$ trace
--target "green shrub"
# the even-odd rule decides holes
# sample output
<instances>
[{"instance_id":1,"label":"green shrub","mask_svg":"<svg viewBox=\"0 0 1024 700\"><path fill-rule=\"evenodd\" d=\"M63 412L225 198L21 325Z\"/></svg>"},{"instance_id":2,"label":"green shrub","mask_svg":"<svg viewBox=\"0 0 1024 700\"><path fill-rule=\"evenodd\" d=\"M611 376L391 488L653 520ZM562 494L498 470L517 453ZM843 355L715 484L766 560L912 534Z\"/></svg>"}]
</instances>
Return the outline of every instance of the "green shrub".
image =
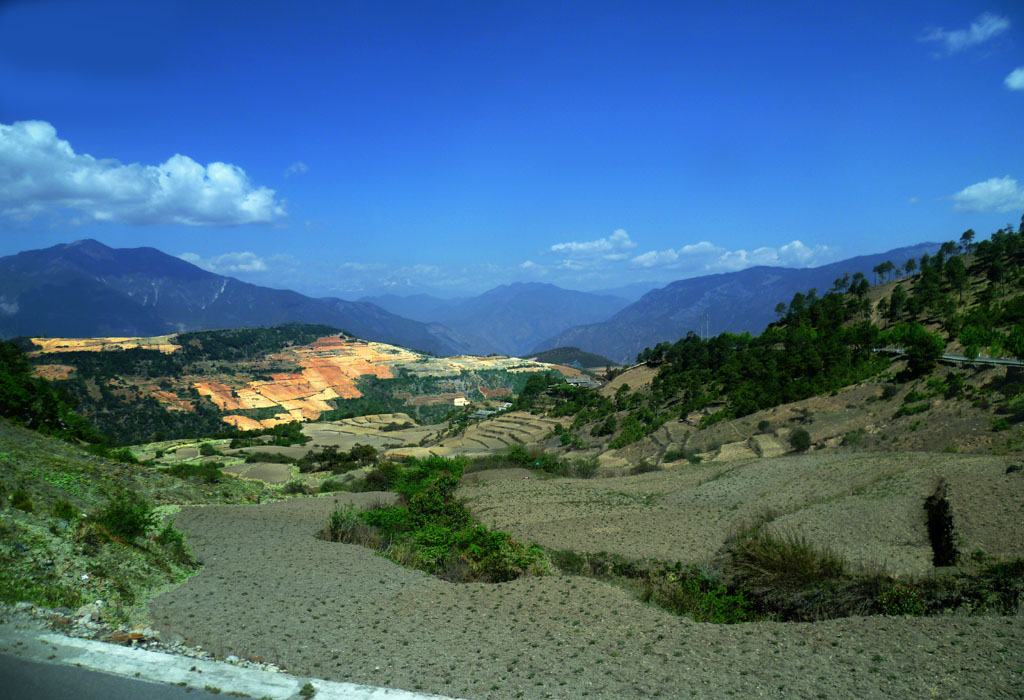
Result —
<instances>
[{"instance_id":1,"label":"green shrub","mask_svg":"<svg viewBox=\"0 0 1024 700\"><path fill-rule=\"evenodd\" d=\"M585 459L581 458L572 461L569 472L572 476L585 479L593 478L599 470L599 462L597 458L589 458Z\"/></svg>"},{"instance_id":2,"label":"green shrub","mask_svg":"<svg viewBox=\"0 0 1024 700\"><path fill-rule=\"evenodd\" d=\"M645 459L641 459L630 471L631 474L636 475L657 471L661 471L659 467L649 462Z\"/></svg>"},{"instance_id":3,"label":"green shrub","mask_svg":"<svg viewBox=\"0 0 1024 700\"><path fill-rule=\"evenodd\" d=\"M928 411L931 407L930 402L926 401L918 404L905 404L896 411L893 416L894 420L904 416L910 416L919 414Z\"/></svg>"},{"instance_id":4,"label":"green shrub","mask_svg":"<svg viewBox=\"0 0 1024 700\"><path fill-rule=\"evenodd\" d=\"M878 612L884 615L905 615L918 616L926 614L926 604L920 592L912 584L895 583L892 587L882 591L876 599L877 608Z\"/></svg>"},{"instance_id":5,"label":"green shrub","mask_svg":"<svg viewBox=\"0 0 1024 700\"><path fill-rule=\"evenodd\" d=\"M69 501L62 499L53 504L52 515L56 518L69 521L74 520L79 515L77 510Z\"/></svg>"},{"instance_id":6,"label":"green shrub","mask_svg":"<svg viewBox=\"0 0 1024 700\"><path fill-rule=\"evenodd\" d=\"M620 433L608 446L612 449L617 449L638 441L643 438L645 434L644 427L638 418L631 412L622 422Z\"/></svg>"},{"instance_id":7,"label":"green shrub","mask_svg":"<svg viewBox=\"0 0 1024 700\"><path fill-rule=\"evenodd\" d=\"M927 395L919 393L919 392L912 390L905 395L902 402L906 404L924 400L928 398Z\"/></svg>"},{"instance_id":8,"label":"green shrub","mask_svg":"<svg viewBox=\"0 0 1024 700\"><path fill-rule=\"evenodd\" d=\"M157 520L150 503L139 495L129 491L125 491L109 498L106 504L92 515L91 520L101 527L109 537L123 539L130 542L146 534L156 526Z\"/></svg>"},{"instance_id":9,"label":"green shrub","mask_svg":"<svg viewBox=\"0 0 1024 700\"><path fill-rule=\"evenodd\" d=\"M767 577L792 583L809 583L842 577L846 572L846 565L840 557L829 550L818 550L800 536L775 536L768 532L767 528L760 526L743 533L731 543L730 550L736 567L741 571L757 577Z\"/></svg>"},{"instance_id":10,"label":"green shrub","mask_svg":"<svg viewBox=\"0 0 1024 700\"><path fill-rule=\"evenodd\" d=\"M811 447L811 438L809 432L803 428L796 428L791 433L789 437L790 446L797 452L805 452Z\"/></svg>"},{"instance_id":11,"label":"green shrub","mask_svg":"<svg viewBox=\"0 0 1024 700\"><path fill-rule=\"evenodd\" d=\"M154 538L157 543L167 548L178 563L184 565L189 566L194 564L195 560L185 541L185 534L180 530L174 527L174 520L169 520L158 533Z\"/></svg>"},{"instance_id":12,"label":"green shrub","mask_svg":"<svg viewBox=\"0 0 1024 700\"><path fill-rule=\"evenodd\" d=\"M210 461L201 463L181 463L173 465L166 470L169 475L184 479L196 479L210 484L219 482L223 478L222 465L217 462Z\"/></svg>"},{"instance_id":13,"label":"green shrub","mask_svg":"<svg viewBox=\"0 0 1024 700\"><path fill-rule=\"evenodd\" d=\"M395 482L399 474L399 469L397 464L393 462L383 462L379 464L366 475L364 482L366 490L375 491L383 491L390 490Z\"/></svg>"},{"instance_id":14,"label":"green shrub","mask_svg":"<svg viewBox=\"0 0 1024 700\"><path fill-rule=\"evenodd\" d=\"M757 427L759 433L768 433L771 428L771 423L767 420L760 420Z\"/></svg>"},{"instance_id":15,"label":"green shrub","mask_svg":"<svg viewBox=\"0 0 1024 700\"><path fill-rule=\"evenodd\" d=\"M700 455L693 453L687 454L687 461L691 464L698 464L702 461L702 457Z\"/></svg>"},{"instance_id":16,"label":"green shrub","mask_svg":"<svg viewBox=\"0 0 1024 700\"><path fill-rule=\"evenodd\" d=\"M841 444L845 446L857 446L861 444L866 433L863 427L856 430L848 432L842 438Z\"/></svg>"},{"instance_id":17,"label":"green shrub","mask_svg":"<svg viewBox=\"0 0 1024 700\"><path fill-rule=\"evenodd\" d=\"M335 492L347 492L353 490L349 484L337 479L330 478L322 482L318 488L318 491L322 493Z\"/></svg>"},{"instance_id":18,"label":"green shrub","mask_svg":"<svg viewBox=\"0 0 1024 700\"><path fill-rule=\"evenodd\" d=\"M1007 430L1012 427L1008 420L1005 418L998 418L992 422L991 430L994 432L998 432Z\"/></svg>"},{"instance_id":19,"label":"green shrub","mask_svg":"<svg viewBox=\"0 0 1024 700\"><path fill-rule=\"evenodd\" d=\"M612 435L617 428L617 421L614 415L610 415L602 422L594 426L591 430L591 435L597 437Z\"/></svg>"},{"instance_id":20,"label":"green shrub","mask_svg":"<svg viewBox=\"0 0 1024 700\"><path fill-rule=\"evenodd\" d=\"M10 504L12 507L25 512L34 512L34 506L29 494L25 489L19 487L10 495Z\"/></svg>"},{"instance_id":21,"label":"green shrub","mask_svg":"<svg viewBox=\"0 0 1024 700\"><path fill-rule=\"evenodd\" d=\"M139 462L130 449L126 447L116 448L110 448L106 443L95 443L87 446L86 449L91 453L105 458L130 464L136 464Z\"/></svg>"},{"instance_id":22,"label":"green shrub","mask_svg":"<svg viewBox=\"0 0 1024 700\"><path fill-rule=\"evenodd\" d=\"M891 399L896 396L899 391L899 387L894 384L886 384L882 390L881 399L887 400Z\"/></svg>"},{"instance_id":23,"label":"green shrub","mask_svg":"<svg viewBox=\"0 0 1024 700\"><path fill-rule=\"evenodd\" d=\"M678 461L686 457L687 455L685 450L672 448L666 451L662 457L662 461L668 463Z\"/></svg>"},{"instance_id":24,"label":"green shrub","mask_svg":"<svg viewBox=\"0 0 1024 700\"><path fill-rule=\"evenodd\" d=\"M336 510L330 517L328 531L332 540L355 543L383 550L389 558L404 565L420 568L449 580L466 581L507 581L529 572L545 570L543 552L534 546L526 546L512 539L508 533L493 531L474 523L468 509L455 496L464 466L462 461L432 457L421 460L411 460L401 467L395 465L396 473L392 479L394 488L402 497L406 505L383 505L359 513L349 508Z\"/></svg>"},{"instance_id":25,"label":"green shrub","mask_svg":"<svg viewBox=\"0 0 1024 700\"><path fill-rule=\"evenodd\" d=\"M677 614L692 617L695 621L719 624L735 624L749 621L754 618L753 605L740 591L731 591L720 581L719 577L696 567L684 569L678 564L644 580L641 585L640 598L645 602L653 602Z\"/></svg>"},{"instance_id":26,"label":"green shrub","mask_svg":"<svg viewBox=\"0 0 1024 700\"><path fill-rule=\"evenodd\" d=\"M296 464L296 459L287 455L263 451L257 451L246 454L245 463L267 463L290 464Z\"/></svg>"},{"instance_id":27,"label":"green shrub","mask_svg":"<svg viewBox=\"0 0 1024 700\"><path fill-rule=\"evenodd\" d=\"M289 495L307 495L312 493L311 488L303 481L299 479L293 479L284 484L281 488L281 493Z\"/></svg>"},{"instance_id":28,"label":"green shrub","mask_svg":"<svg viewBox=\"0 0 1024 700\"><path fill-rule=\"evenodd\" d=\"M206 442L200 445L199 450L199 454L202 456L215 456L219 454L219 453L215 446L212 443Z\"/></svg>"}]
</instances>

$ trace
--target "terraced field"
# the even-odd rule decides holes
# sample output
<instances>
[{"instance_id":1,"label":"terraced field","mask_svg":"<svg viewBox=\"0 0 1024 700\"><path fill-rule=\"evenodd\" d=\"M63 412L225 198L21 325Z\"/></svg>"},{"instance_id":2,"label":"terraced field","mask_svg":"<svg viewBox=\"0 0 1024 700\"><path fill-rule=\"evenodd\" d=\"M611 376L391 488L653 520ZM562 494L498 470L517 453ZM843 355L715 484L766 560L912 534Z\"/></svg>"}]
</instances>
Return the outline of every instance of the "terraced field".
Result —
<instances>
[{"instance_id":1,"label":"terraced field","mask_svg":"<svg viewBox=\"0 0 1024 700\"><path fill-rule=\"evenodd\" d=\"M453 584L396 565L362 547L327 542L314 537L337 504L368 505L386 494L342 494L255 506L184 508L176 517L206 565L181 586L156 598L150 605L155 627L220 654L262 658L303 674L471 698L639 698L643 697L886 698L1011 698L1024 693L1024 618L950 615L930 618L856 617L816 623L759 622L734 625L701 624L640 602L626 590L585 577L555 575L495 584ZM554 547L696 561L710 559L734 527L768 507L776 511L773 528L798 531L817 543L830 544L852 559L884 564L892 573L924 572L931 568L921 505L936 476L946 477L962 547L1018 555L1024 550L1024 474L1007 472L1003 458L928 454L815 456L714 463L628 477L587 480L478 478L459 490L482 520Z\"/></svg>"},{"instance_id":2,"label":"terraced field","mask_svg":"<svg viewBox=\"0 0 1024 700\"><path fill-rule=\"evenodd\" d=\"M545 436L553 430L556 424L569 424L567 419L558 420L534 415L526 412L518 411L501 414L490 419L469 426L462 435L447 439L429 448L430 452L442 455L459 455L488 454L502 450L514 444L531 444L541 442Z\"/></svg>"},{"instance_id":3,"label":"terraced field","mask_svg":"<svg viewBox=\"0 0 1024 700\"><path fill-rule=\"evenodd\" d=\"M767 514L775 531L801 535L817 546L833 548L850 561L881 568L894 575L924 574L932 571L932 553L923 505L941 478L947 481L961 549L1017 557L1024 551L1024 475L1007 472L1004 458L949 455L875 453L809 456L688 464L638 476L585 480L484 480L464 487L462 493L473 511L487 524L549 547L687 562L708 562L739 527Z\"/></svg>"}]
</instances>

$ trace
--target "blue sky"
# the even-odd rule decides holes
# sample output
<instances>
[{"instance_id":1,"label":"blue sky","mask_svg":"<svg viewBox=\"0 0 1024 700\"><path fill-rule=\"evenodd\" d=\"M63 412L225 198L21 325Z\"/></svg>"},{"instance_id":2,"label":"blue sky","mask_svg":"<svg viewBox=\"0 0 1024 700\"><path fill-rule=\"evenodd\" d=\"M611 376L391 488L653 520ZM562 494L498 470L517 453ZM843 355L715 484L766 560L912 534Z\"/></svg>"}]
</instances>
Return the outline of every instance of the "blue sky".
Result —
<instances>
[{"instance_id":1,"label":"blue sky","mask_svg":"<svg viewBox=\"0 0 1024 700\"><path fill-rule=\"evenodd\" d=\"M548 281L568 288L601 289L643 280L660 282L761 264L807 266L921 242L953 239L969 227L983 235L1019 219L1024 211L1024 9L1018 1L901 3L748 2L303 2L8 2L0 3L0 255L90 237L116 247L153 246L218 272L261 284L353 299L365 293L430 290L443 295L474 293L511 281Z\"/></svg>"}]
</instances>

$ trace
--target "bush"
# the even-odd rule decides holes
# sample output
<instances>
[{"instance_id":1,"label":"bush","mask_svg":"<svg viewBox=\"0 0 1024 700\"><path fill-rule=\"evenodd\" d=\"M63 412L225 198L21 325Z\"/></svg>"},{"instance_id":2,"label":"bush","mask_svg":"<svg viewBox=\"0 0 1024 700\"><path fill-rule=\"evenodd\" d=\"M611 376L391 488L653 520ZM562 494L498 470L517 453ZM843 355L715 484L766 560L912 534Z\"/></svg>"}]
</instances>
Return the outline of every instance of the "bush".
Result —
<instances>
[{"instance_id":1,"label":"bush","mask_svg":"<svg viewBox=\"0 0 1024 700\"><path fill-rule=\"evenodd\" d=\"M792 431L789 438L789 442L792 448L798 452L805 452L811 447L811 437L807 430L803 428L797 428Z\"/></svg>"},{"instance_id":2,"label":"bush","mask_svg":"<svg viewBox=\"0 0 1024 700\"><path fill-rule=\"evenodd\" d=\"M866 433L864 428L859 428L856 430L848 432L842 437L841 445L854 447L862 444L864 437Z\"/></svg>"},{"instance_id":3,"label":"bush","mask_svg":"<svg viewBox=\"0 0 1024 700\"><path fill-rule=\"evenodd\" d=\"M994 420L990 429L994 432L998 432L1007 430L1012 427L1008 420L1005 418L999 418Z\"/></svg>"},{"instance_id":4,"label":"bush","mask_svg":"<svg viewBox=\"0 0 1024 700\"><path fill-rule=\"evenodd\" d=\"M307 495L312 493L312 489L303 481L299 479L292 479L282 486L281 491L283 494L292 495Z\"/></svg>"},{"instance_id":5,"label":"bush","mask_svg":"<svg viewBox=\"0 0 1024 700\"><path fill-rule=\"evenodd\" d=\"M215 456L219 454L219 453L215 446L208 442L200 444L199 453L202 456Z\"/></svg>"},{"instance_id":6,"label":"bush","mask_svg":"<svg viewBox=\"0 0 1024 700\"><path fill-rule=\"evenodd\" d=\"M102 443L91 444L86 447L88 451L101 457L130 464L138 464L138 460L129 448L125 447L113 449L106 444Z\"/></svg>"},{"instance_id":7,"label":"bush","mask_svg":"<svg viewBox=\"0 0 1024 700\"><path fill-rule=\"evenodd\" d=\"M157 543L165 547L169 550L176 561L180 564L188 566L195 564L195 560L185 541L185 536L183 532L174 527L174 520L169 520L154 538Z\"/></svg>"},{"instance_id":8,"label":"bush","mask_svg":"<svg viewBox=\"0 0 1024 700\"><path fill-rule=\"evenodd\" d=\"M292 464L296 463L296 459L287 455L262 451L256 451L246 455L245 463L254 463L258 462L265 463Z\"/></svg>"},{"instance_id":9,"label":"bush","mask_svg":"<svg viewBox=\"0 0 1024 700\"><path fill-rule=\"evenodd\" d=\"M898 393L899 389L898 385L892 384L886 384L882 390L881 398L885 400L892 399Z\"/></svg>"},{"instance_id":10,"label":"bush","mask_svg":"<svg viewBox=\"0 0 1024 700\"><path fill-rule=\"evenodd\" d=\"M322 493L335 492L347 492L352 490L350 485L337 479L328 478L318 486L318 491Z\"/></svg>"},{"instance_id":11,"label":"bush","mask_svg":"<svg viewBox=\"0 0 1024 700\"><path fill-rule=\"evenodd\" d=\"M697 621L718 624L735 624L753 620L752 602L747 599L741 591L731 591L720 581L718 576L695 567L684 569L678 564L644 580L640 589L641 601L655 603L679 615L686 615Z\"/></svg>"},{"instance_id":12,"label":"bush","mask_svg":"<svg viewBox=\"0 0 1024 700\"><path fill-rule=\"evenodd\" d=\"M492 531L474 523L468 509L454 496L465 465L460 461L433 457L422 460L410 460L402 469L395 465L396 472L391 481L407 505L384 505L360 513L348 508L336 510L330 517L328 531L332 540L355 543L379 549L386 543L385 555L398 563L422 569L449 580L466 581L507 581L529 572L544 571L544 554L535 546L526 546L512 539L508 533Z\"/></svg>"},{"instance_id":13,"label":"bush","mask_svg":"<svg viewBox=\"0 0 1024 700\"><path fill-rule=\"evenodd\" d=\"M767 420L760 420L757 427L759 433L768 433L771 428L771 423Z\"/></svg>"},{"instance_id":14,"label":"bush","mask_svg":"<svg viewBox=\"0 0 1024 700\"><path fill-rule=\"evenodd\" d=\"M104 529L109 537L122 539L130 542L152 530L157 525L157 520L150 503L139 495L129 491L125 491L108 499L106 505L92 515L91 520Z\"/></svg>"},{"instance_id":15,"label":"bush","mask_svg":"<svg viewBox=\"0 0 1024 700\"><path fill-rule=\"evenodd\" d=\"M62 499L56 502L52 509L53 516L59 519L70 521L75 519L79 515L77 510L69 501Z\"/></svg>"},{"instance_id":16,"label":"bush","mask_svg":"<svg viewBox=\"0 0 1024 700\"><path fill-rule=\"evenodd\" d=\"M661 471L659 467L650 463L646 459L642 459L629 471L633 475L637 475L657 471Z\"/></svg>"},{"instance_id":17,"label":"bush","mask_svg":"<svg viewBox=\"0 0 1024 700\"><path fill-rule=\"evenodd\" d=\"M10 505L14 508L27 512L34 512L34 506L28 492L23 488L18 487L11 495L10 500Z\"/></svg>"},{"instance_id":18,"label":"bush","mask_svg":"<svg viewBox=\"0 0 1024 700\"><path fill-rule=\"evenodd\" d=\"M894 420L904 416L910 416L919 414L928 411L931 407L930 402L926 401L918 404L903 404L893 415Z\"/></svg>"},{"instance_id":19,"label":"bush","mask_svg":"<svg viewBox=\"0 0 1024 700\"><path fill-rule=\"evenodd\" d=\"M593 478L597 473L599 469L599 462L597 458L591 458L587 459L579 459L573 460L570 468L570 472L572 476L585 479Z\"/></svg>"},{"instance_id":20,"label":"bush","mask_svg":"<svg viewBox=\"0 0 1024 700\"><path fill-rule=\"evenodd\" d=\"M197 479L209 484L218 483L223 478L222 465L218 462L209 461L201 463L182 463L173 465L166 470L169 475L184 479Z\"/></svg>"}]
</instances>

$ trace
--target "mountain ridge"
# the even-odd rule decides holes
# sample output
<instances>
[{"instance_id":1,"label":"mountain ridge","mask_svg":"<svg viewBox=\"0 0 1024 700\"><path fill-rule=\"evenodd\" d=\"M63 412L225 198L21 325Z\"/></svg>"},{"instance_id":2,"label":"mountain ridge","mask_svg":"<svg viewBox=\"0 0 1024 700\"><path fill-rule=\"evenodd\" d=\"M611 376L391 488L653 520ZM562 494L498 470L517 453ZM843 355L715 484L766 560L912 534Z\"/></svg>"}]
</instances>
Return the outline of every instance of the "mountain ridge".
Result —
<instances>
[{"instance_id":1,"label":"mountain ridge","mask_svg":"<svg viewBox=\"0 0 1024 700\"><path fill-rule=\"evenodd\" d=\"M207 271L154 248L113 249L93 239L88 239L0 258L0 336L144 336L191 330L270 325L286 322L324 323L367 339L383 341L438 355L462 354L469 348L456 332L442 326L431 326L394 315L373 304L335 299L314 299L290 290L271 289Z\"/></svg>"},{"instance_id":2,"label":"mountain ridge","mask_svg":"<svg viewBox=\"0 0 1024 700\"><path fill-rule=\"evenodd\" d=\"M642 350L662 341L675 341L691 331L700 332L702 315L707 314L705 334L711 336L724 332L759 332L774 319L773 302L787 302L796 293L816 288L822 293L831 287L836 277L860 272L869 277L874 266L891 259L901 265L908 259L935 252L940 245L928 242L871 255L859 256L813 268L793 268L758 266L734 272L720 273L676 281L648 293L604 322L578 326L551 337L534 348L534 353L557 347L572 346L628 364Z\"/></svg>"}]
</instances>

